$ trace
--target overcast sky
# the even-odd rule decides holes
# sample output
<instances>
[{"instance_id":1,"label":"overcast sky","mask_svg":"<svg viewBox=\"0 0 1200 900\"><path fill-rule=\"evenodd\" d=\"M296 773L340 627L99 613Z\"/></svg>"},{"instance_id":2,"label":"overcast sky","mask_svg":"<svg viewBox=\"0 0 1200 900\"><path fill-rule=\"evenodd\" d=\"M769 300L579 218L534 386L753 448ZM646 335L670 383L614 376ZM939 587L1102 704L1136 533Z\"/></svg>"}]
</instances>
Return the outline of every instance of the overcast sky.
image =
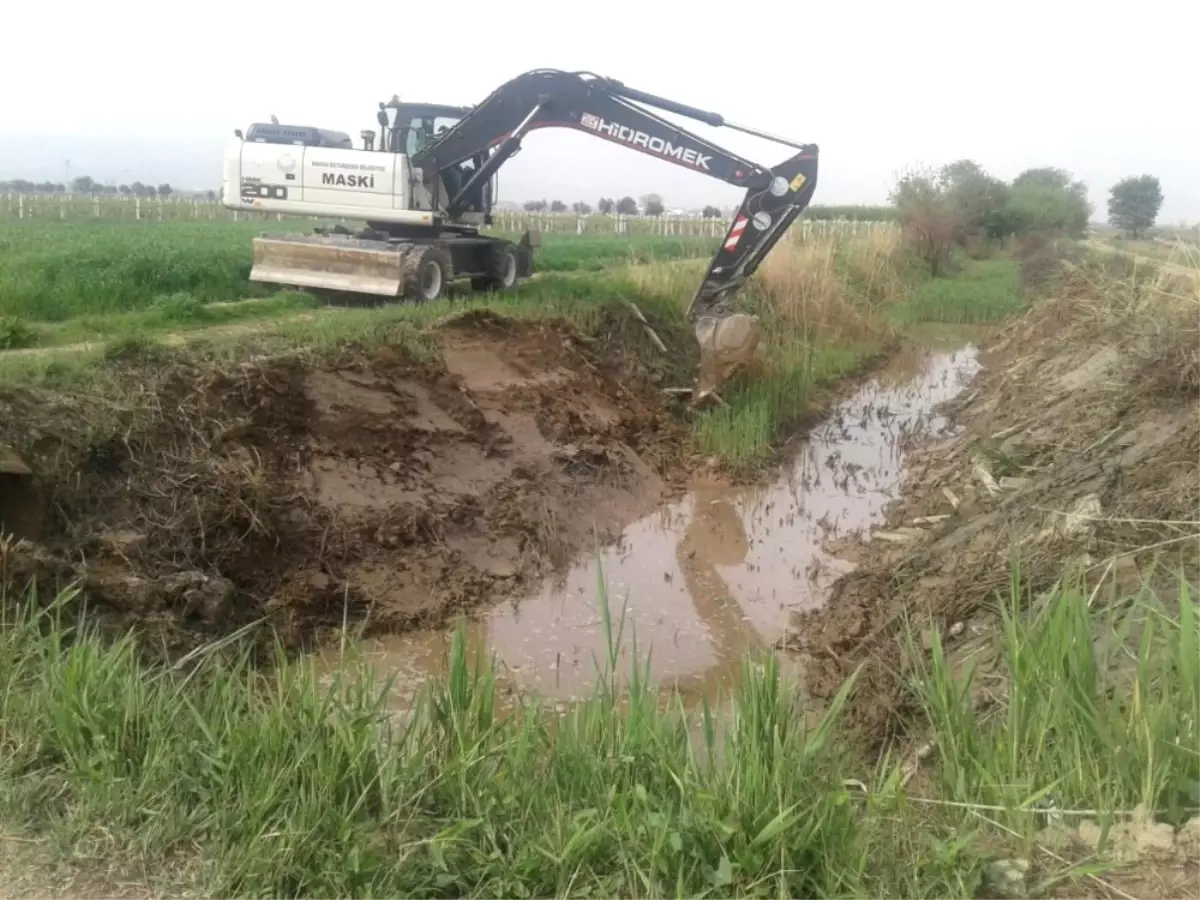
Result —
<instances>
[{"instance_id":1,"label":"overcast sky","mask_svg":"<svg viewBox=\"0 0 1200 900\"><path fill-rule=\"evenodd\" d=\"M168 180L182 187L217 187L221 147L234 128L269 119L357 132L374 124L375 103L397 92L404 99L467 105L480 101L503 81L534 67L591 70L650 92L721 113L728 119L821 145L821 173L815 204L882 203L900 167L971 157L1004 179L1038 164L1065 167L1089 184L1095 219L1104 219L1108 187L1127 174L1159 175L1165 196L1159 223L1200 220L1199 1L1104 4L1071 0L977 4L932 0L847 2L624 0L582 4L525 0L412 4L390 0L308 4L218 0L177 6L112 0L84 10L16 0L6 8L0 73L0 178L62 179L67 156L71 172L119 182ZM601 196L660 192L669 206L737 203L738 190L582 134L548 129L533 133L500 175L500 199L596 200ZM774 165L790 151L728 131L687 123L690 128L762 164Z\"/></svg>"}]
</instances>

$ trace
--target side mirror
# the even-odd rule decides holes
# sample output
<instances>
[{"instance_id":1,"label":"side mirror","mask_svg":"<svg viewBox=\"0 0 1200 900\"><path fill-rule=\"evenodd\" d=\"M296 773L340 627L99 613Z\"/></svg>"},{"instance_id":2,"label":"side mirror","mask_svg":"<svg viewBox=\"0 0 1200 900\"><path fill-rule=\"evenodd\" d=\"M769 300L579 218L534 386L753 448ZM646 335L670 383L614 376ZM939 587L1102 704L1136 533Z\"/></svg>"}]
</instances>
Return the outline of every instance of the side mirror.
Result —
<instances>
[{"instance_id":1,"label":"side mirror","mask_svg":"<svg viewBox=\"0 0 1200 900\"><path fill-rule=\"evenodd\" d=\"M239 139L244 139L243 131L239 128L234 130L235 136Z\"/></svg>"}]
</instances>

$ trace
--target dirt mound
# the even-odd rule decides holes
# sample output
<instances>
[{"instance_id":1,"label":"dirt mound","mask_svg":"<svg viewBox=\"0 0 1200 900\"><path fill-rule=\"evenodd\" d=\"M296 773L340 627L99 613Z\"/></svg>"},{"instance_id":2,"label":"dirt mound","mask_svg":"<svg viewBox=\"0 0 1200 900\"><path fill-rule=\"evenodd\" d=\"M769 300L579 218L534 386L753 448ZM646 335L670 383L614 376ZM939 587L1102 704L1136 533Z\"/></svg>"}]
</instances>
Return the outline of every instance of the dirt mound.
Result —
<instances>
[{"instance_id":1,"label":"dirt mound","mask_svg":"<svg viewBox=\"0 0 1200 900\"><path fill-rule=\"evenodd\" d=\"M0 562L6 581L22 583L34 575L81 580L93 603L119 626L136 621L156 644L179 649L265 616L289 642L299 643L348 616L372 629L394 629L515 592L600 536L611 535L662 500L685 443L683 426L662 409L658 393L638 386L563 325L518 323L477 312L444 323L424 345L345 349L333 360L300 355L235 365L183 362L153 367L126 365L118 374L119 389L88 393L11 392L0 396L0 434L40 475L49 510L39 542L9 546Z\"/></svg>"},{"instance_id":2,"label":"dirt mound","mask_svg":"<svg viewBox=\"0 0 1200 900\"><path fill-rule=\"evenodd\" d=\"M816 697L829 697L859 663L866 663L850 716L868 739L883 741L903 729L910 707L896 673L905 670L899 635L905 617L934 621L960 652L983 631L975 623L997 596L1009 592L1013 547L1017 548L1024 590L1034 593L1050 588L1070 566L1082 571L1090 584L1137 586L1150 560L1164 553L1195 568L1197 507L1200 502L1200 423L1196 410L1200 337L1195 304L1121 286L1105 292L1103 282L1079 271L1061 287L1058 299L1047 301L993 339L982 358L984 367L967 394L943 410L960 430L953 438L913 450L901 497L889 507L887 525L856 553L864 564L835 584L828 606L807 616L785 643L809 656L808 687Z\"/></svg>"}]
</instances>

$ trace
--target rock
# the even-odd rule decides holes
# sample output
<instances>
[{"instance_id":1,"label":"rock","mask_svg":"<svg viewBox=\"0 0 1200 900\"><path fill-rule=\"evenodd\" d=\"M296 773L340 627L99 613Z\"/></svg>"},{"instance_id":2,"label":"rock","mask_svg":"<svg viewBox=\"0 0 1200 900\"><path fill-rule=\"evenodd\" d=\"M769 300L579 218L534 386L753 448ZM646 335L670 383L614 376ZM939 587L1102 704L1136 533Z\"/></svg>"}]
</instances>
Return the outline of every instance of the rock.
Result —
<instances>
[{"instance_id":1,"label":"rock","mask_svg":"<svg viewBox=\"0 0 1200 900\"><path fill-rule=\"evenodd\" d=\"M1194 816L1181 826L1175 840L1176 853L1182 860L1194 863L1196 859L1200 857L1200 816Z\"/></svg>"},{"instance_id":2,"label":"rock","mask_svg":"<svg viewBox=\"0 0 1200 900\"><path fill-rule=\"evenodd\" d=\"M1021 858L1014 858L994 861L988 865L984 873L984 882L988 889L998 897L1013 898L1027 897L1028 891L1027 879L1030 868L1029 860Z\"/></svg>"},{"instance_id":3,"label":"rock","mask_svg":"<svg viewBox=\"0 0 1200 900\"><path fill-rule=\"evenodd\" d=\"M189 571L161 578L158 586L167 594L180 592L183 603L183 612L184 618L196 612L208 623L216 624L229 615L236 587L229 580L219 576L210 576L197 571Z\"/></svg>"}]
</instances>

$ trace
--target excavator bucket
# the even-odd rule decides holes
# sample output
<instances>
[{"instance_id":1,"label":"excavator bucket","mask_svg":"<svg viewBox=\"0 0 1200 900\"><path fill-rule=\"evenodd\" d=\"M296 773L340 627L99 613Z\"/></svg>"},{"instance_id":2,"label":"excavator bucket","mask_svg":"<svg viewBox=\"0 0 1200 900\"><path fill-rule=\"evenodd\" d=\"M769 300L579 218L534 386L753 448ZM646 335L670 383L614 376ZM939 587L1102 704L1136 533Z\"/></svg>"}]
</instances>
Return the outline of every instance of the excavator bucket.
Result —
<instances>
[{"instance_id":1,"label":"excavator bucket","mask_svg":"<svg viewBox=\"0 0 1200 900\"><path fill-rule=\"evenodd\" d=\"M809 145L794 156L770 170L771 180L764 188L751 188L740 206L690 306L688 315L694 326L701 353L700 372L693 399L699 400L716 390L735 370L752 359L763 334L758 316L728 312L733 298L811 200L817 182L818 156L817 146Z\"/></svg>"},{"instance_id":2,"label":"excavator bucket","mask_svg":"<svg viewBox=\"0 0 1200 900\"><path fill-rule=\"evenodd\" d=\"M291 285L296 287L392 297L399 296L403 283L403 254L386 241L366 240L343 235L315 235L281 234L261 236L253 240L253 265L250 275L251 281Z\"/></svg>"},{"instance_id":3,"label":"excavator bucket","mask_svg":"<svg viewBox=\"0 0 1200 900\"><path fill-rule=\"evenodd\" d=\"M18 539L36 540L40 533L45 513L41 490L32 470L10 447L0 443L0 538L11 535Z\"/></svg>"}]
</instances>

